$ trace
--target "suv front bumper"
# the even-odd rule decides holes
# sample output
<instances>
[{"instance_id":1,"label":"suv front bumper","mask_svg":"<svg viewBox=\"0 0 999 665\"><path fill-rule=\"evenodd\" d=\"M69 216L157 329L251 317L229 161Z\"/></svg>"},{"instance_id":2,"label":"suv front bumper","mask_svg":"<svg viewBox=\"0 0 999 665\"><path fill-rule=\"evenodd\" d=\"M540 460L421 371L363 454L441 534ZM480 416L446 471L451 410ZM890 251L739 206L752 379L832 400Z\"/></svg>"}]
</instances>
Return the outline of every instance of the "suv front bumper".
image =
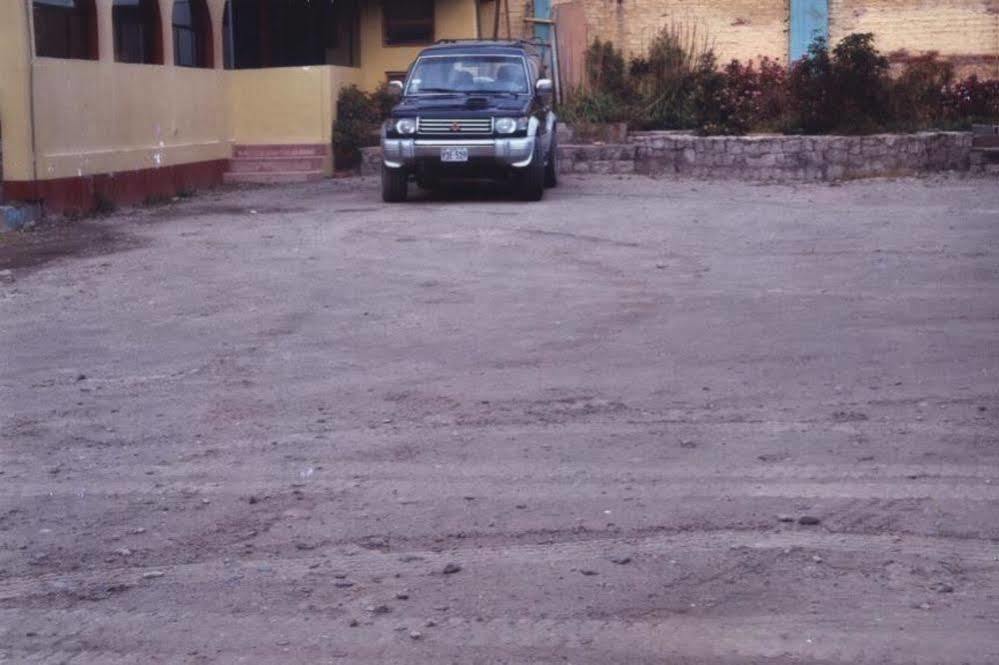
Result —
<instances>
[{"instance_id":1,"label":"suv front bumper","mask_svg":"<svg viewBox=\"0 0 999 665\"><path fill-rule=\"evenodd\" d=\"M389 169L410 168L422 161L440 160L442 148L467 148L470 160L483 161L492 161L500 165L518 168L524 168L530 165L534 154L536 138L532 136L519 138L493 139L395 139L382 138L383 162Z\"/></svg>"}]
</instances>

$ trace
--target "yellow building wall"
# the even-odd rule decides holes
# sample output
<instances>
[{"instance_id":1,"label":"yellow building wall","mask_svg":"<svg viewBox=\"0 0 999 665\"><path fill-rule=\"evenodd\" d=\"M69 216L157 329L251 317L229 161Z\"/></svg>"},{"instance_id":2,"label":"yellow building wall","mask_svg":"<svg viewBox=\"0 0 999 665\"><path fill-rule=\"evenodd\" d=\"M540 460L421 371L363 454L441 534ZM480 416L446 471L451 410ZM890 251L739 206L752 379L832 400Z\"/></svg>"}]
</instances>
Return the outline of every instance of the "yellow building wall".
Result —
<instances>
[{"instance_id":1,"label":"yellow building wall","mask_svg":"<svg viewBox=\"0 0 999 665\"><path fill-rule=\"evenodd\" d=\"M98 61L34 58L36 160L39 179L54 179L226 159L230 157L225 78L228 74L220 69L175 68L171 35L172 0L159 0L163 33L164 66L115 63L112 23L112 0L96 0L100 57ZM209 1L214 28L221 25L222 0ZM221 66L221 30L214 30L216 63Z\"/></svg>"},{"instance_id":2,"label":"yellow building wall","mask_svg":"<svg viewBox=\"0 0 999 665\"><path fill-rule=\"evenodd\" d=\"M39 177L45 179L61 178L117 171L135 170L187 163L229 158L224 100L224 76L221 71L72 60L56 60L40 58L35 65L37 154Z\"/></svg>"},{"instance_id":3,"label":"yellow building wall","mask_svg":"<svg viewBox=\"0 0 999 665\"><path fill-rule=\"evenodd\" d=\"M384 45L384 31L381 2L375 1L361 5L361 66L362 74L360 85L371 90L386 81L386 72L406 71L423 47L397 47ZM435 39L469 39L478 37L476 0L435 0Z\"/></svg>"},{"instance_id":4,"label":"yellow building wall","mask_svg":"<svg viewBox=\"0 0 999 665\"><path fill-rule=\"evenodd\" d=\"M2 171L4 180L29 180L33 178L30 111L30 60L28 31L29 27L23 3L10 0L2 0L0 4L0 136L2 140Z\"/></svg>"},{"instance_id":5,"label":"yellow building wall","mask_svg":"<svg viewBox=\"0 0 999 665\"><path fill-rule=\"evenodd\" d=\"M171 22L173 0L159 0L165 65L137 65L114 62L112 0L96 0L100 60L90 61L36 58L31 66L28 19L21 0L0 0L0 128L3 132L5 180L57 179L231 158L233 143L256 144L330 143L339 89L354 84L371 90L384 81L386 71L406 70L421 48L397 48L383 46L381 1L370 0L361 6L361 67L355 68L324 66L228 71L222 70L222 22L225 0L210 0L216 69L198 69L174 67ZM436 0L436 39L476 37L476 0ZM33 154L30 127L31 87L28 82L33 66L36 144Z\"/></svg>"},{"instance_id":6,"label":"yellow building wall","mask_svg":"<svg viewBox=\"0 0 999 665\"><path fill-rule=\"evenodd\" d=\"M241 144L268 144L330 143L337 99L340 88L361 83L361 70L354 68L327 66L310 67L279 68L227 71L228 109L232 129L231 140Z\"/></svg>"}]
</instances>

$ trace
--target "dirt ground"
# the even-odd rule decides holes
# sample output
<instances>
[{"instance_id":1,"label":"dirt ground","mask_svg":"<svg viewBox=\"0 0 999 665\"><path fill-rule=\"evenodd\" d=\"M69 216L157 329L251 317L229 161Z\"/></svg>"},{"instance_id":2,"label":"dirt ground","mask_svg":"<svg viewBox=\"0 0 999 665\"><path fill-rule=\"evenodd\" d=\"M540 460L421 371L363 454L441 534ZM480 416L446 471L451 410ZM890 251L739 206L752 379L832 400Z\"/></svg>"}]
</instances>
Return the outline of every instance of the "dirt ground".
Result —
<instances>
[{"instance_id":1,"label":"dirt ground","mask_svg":"<svg viewBox=\"0 0 999 665\"><path fill-rule=\"evenodd\" d=\"M0 662L96 664L206 663L517 664L996 664L999 656L999 192L996 181L948 178L795 187L632 178L571 178L538 205L475 192L385 207L373 181L329 182L286 188L221 191L178 202L0 238Z\"/></svg>"}]
</instances>

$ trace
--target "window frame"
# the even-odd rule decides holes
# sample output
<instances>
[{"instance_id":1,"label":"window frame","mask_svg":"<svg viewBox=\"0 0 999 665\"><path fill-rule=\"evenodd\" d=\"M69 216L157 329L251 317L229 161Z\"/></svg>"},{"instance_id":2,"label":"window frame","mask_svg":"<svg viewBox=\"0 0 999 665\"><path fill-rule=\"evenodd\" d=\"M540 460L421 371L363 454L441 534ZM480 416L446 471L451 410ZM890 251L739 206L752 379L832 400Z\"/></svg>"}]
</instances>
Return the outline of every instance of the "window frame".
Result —
<instances>
[{"instance_id":1,"label":"window frame","mask_svg":"<svg viewBox=\"0 0 999 665\"><path fill-rule=\"evenodd\" d=\"M210 10L205 0L173 0L171 15L171 35L173 47L174 66L197 69L215 69L214 46L214 30ZM181 49L179 48L178 35L180 31L190 34L193 40L194 60L192 64L182 63L180 59ZM191 20L191 26L182 26L175 22L178 3L186 2L189 8Z\"/></svg>"},{"instance_id":2,"label":"window frame","mask_svg":"<svg viewBox=\"0 0 999 665\"><path fill-rule=\"evenodd\" d=\"M124 46L121 32L125 26L145 24L145 20L137 22L124 22L119 12L123 10L130 10L131 6L125 6L121 3L128 0L112 0L112 34L114 46L114 62L125 64L164 65L163 23L158 0L138 0L137 7L141 13L149 12L144 18L150 22L151 34L151 43L144 49L142 60L123 59L122 55Z\"/></svg>"},{"instance_id":3,"label":"window frame","mask_svg":"<svg viewBox=\"0 0 999 665\"><path fill-rule=\"evenodd\" d=\"M382 0L381 4L382 14L382 35L383 47L393 48L400 47L415 47L431 45L436 41L437 24L436 17L436 0L418 0L429 3L430 14L429 19L409 20L403 22L410 25L419 24L429 21L429 38L425 40L395 41L390 40L390 4L395 2L404 3L412 2L415 0Z\"/></svg>"},{"instance_id":4,"label":"window frame","mask_svg":"<svg viewBox=\"0 0 999 665\"><path fill-rule=\"evenodd\" d=\"M94 61L99 59L99 46L97 16L95 0L73 0L73 6L63 8L56 5L47 5L39 0L32 0L32 16L31 14L34 53L36 57L76 60L87 60ZM52 44L39 42L39 14L47 11L61 14L62 30L65 40L60 42L61 50L57 54L57 49L47 49L42 53L43 46L50 46ZM73 38L73 20L80 22L77 27L81 43L75 44ZM47 35L47 30L41 33Z\"/></svg>"}]
</instances>

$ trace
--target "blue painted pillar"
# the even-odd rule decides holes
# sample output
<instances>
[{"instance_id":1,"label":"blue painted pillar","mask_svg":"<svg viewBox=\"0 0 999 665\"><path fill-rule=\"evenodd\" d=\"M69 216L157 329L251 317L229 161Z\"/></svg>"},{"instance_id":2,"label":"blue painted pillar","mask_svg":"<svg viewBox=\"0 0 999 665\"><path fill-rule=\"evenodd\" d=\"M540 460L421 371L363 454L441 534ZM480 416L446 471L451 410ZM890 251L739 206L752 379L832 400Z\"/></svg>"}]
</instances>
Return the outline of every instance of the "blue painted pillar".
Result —
<instances>
[{"instance_id":1,"label":"blue painted pillar","mask_svg":"<svg viewBox=\"0 0 999 665\"><path fill-rule=\"evenodd\" d=\"M538 19L551 20L552 14L551 0L534 0L534 17ZM551 26L542 24L535 24L534 31L535 39L546 44L550 44L551 36Z\"/></svg>"},{"instance_id":2,"label":"blue painted pillar","mask_svg":"<svg viewBox=\"0 0 999 665\"><path fill-rule=\"evenodd\" d=\"M790 61L795 61L806 54L809 46L817 36L828 39L829 33L829 0L791 0L790 32L789 39L789 55Z\"/></svg>"}]
</instances>

